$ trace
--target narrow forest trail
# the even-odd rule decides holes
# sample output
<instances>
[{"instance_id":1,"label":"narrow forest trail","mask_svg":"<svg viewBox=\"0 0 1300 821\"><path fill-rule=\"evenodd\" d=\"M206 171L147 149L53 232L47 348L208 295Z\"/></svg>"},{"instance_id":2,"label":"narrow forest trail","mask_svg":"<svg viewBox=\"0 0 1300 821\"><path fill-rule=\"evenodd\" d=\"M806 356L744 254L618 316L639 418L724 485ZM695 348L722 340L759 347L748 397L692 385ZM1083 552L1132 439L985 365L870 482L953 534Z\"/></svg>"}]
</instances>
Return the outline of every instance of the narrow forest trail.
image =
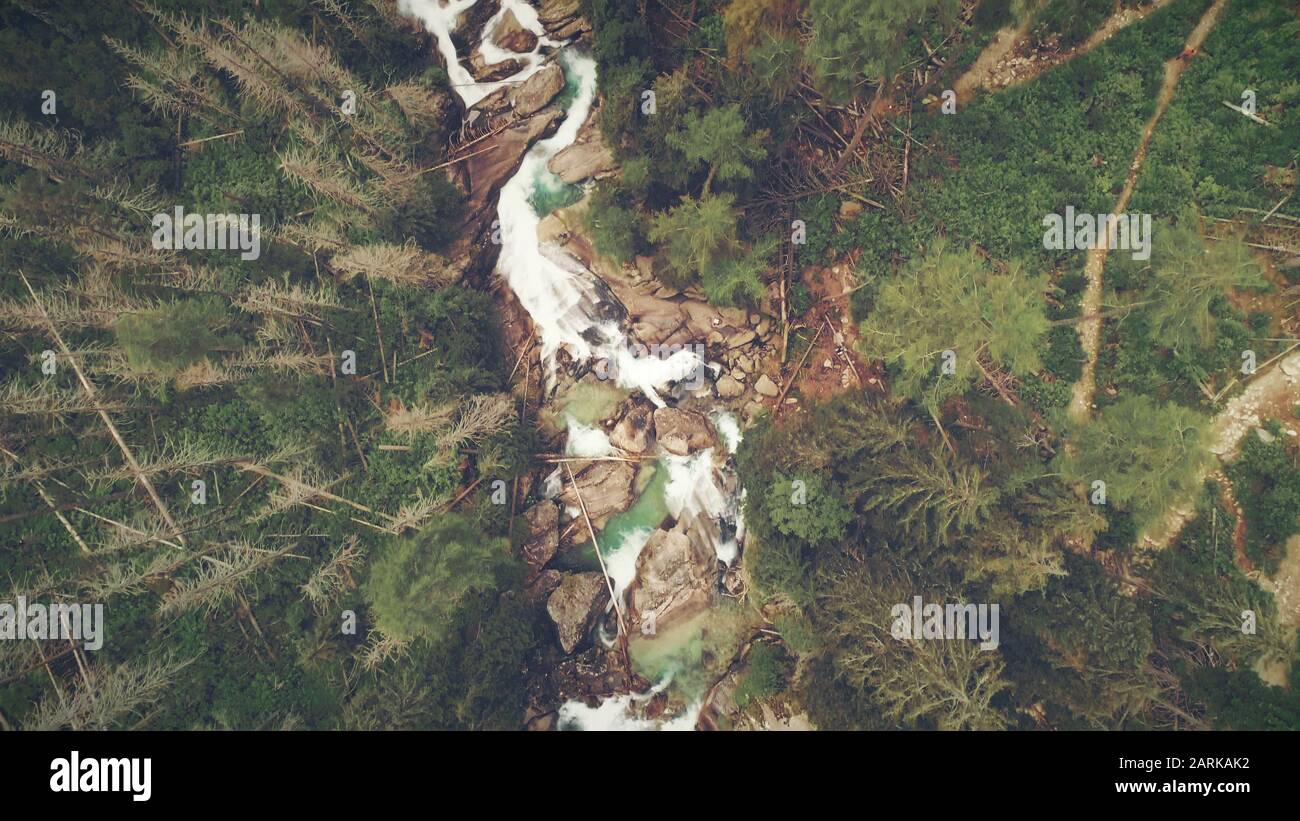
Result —
<instances>
[{"instance_id":1,"label":"narrow forest trail","mask_svg":"<svg viewBox=\"0 0 1300 821\"><path fill-rule=\"evenodd\" d=\"M1024 40L1028 34L1030 22L1026 22L1015 28L1009 27L999 30L992 41L980 54L963 75L959 77L953 87L959 104L964 104L979 90L987 88L996 74L997 70Z\"/></svg>"},{"instance_id":2,"label":"narrow forest trail","mask_svg":"<svg viewBox=\"0 0 1300 821\"><path fill-rule=\"evenodd\" d=\"M1026 47L1033 21L1029 20L1015 28L1008 27L1001 30L954 85L958 103L965 103L981 90L995 90L1017 86L1032 80L1046 71L1091 51L1128 26L1145 18L1174 0L1157 0L1150 5L1139 9L1124 9L1112 15L1081 44L1060 53L1019 55L1020 51Z\"/></svg>"},{"instance_id":3,"label":"narrow forest trail","mask_svg":"<svg viewBox=\"0 0 1300 821\"><path fill-rule=\"evenodd\" d=\"M1102 323L1103 273L1108 251L1107 243L1099 242L1089 251L1085 267L1086 286L1082 301L1078 331L1085 358L1081 375L1073 386L1069 414L1074 422L1083 422L1089 417L1096 386L1095 379ZM1143 166L1151 137L1173 98L1181 75L1189 61L1177 55L1165 62L1163 79L1153 114L1144 127L1123 188L1111 212L1113 218L1123 214L1133 193L1138 176ZM1226 5L1228 0L1215 0L1189 35L1183 51L1199 50Z\"/></svg>"},{"instance_id":4,"label":"narrow forest trail","mask_svg":"<svg viewBox=\"0 0 1300 821\"><path fill-rule=\"evenodd\" d=\"M1212 419L1210 449L1224 465L1236 458L1242 438L1271 417L1286 419L1291 407L1300 401L1300 351L1294 351L1256 376L1242 393L1230 400L1222 411ZM1140 536L1138 543L1141 548L1159 550L1172 542L1195 513L1194 499L1172 500L1166 512L1148 532Z\"/></svg>"}]
</instances>

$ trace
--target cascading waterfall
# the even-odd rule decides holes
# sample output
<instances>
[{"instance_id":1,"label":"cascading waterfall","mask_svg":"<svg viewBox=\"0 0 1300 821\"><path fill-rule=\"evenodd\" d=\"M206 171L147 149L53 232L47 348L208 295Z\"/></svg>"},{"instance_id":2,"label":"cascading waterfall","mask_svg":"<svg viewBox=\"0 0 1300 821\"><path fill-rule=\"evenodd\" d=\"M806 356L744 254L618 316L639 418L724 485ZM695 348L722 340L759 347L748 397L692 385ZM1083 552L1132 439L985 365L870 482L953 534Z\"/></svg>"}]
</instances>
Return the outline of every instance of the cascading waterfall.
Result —
<instances>
[{"instance_id":1,"label":"cascading waterfall","mask_svg":"<svg viewBox=\"0 0 1300 821\"><path fill-rule=\"evenodd\" d=\"M574 142L594 103L597 87L596 63L589 57L564 51L560 56L568 78L578 89L556 134L535 144L500 191L498 213L501 247L497 268L536 325L553 382L557 352L565 348L575 361L608 360L622 388L639 390L660 408L666 404L657 391L700 372L706 365L695 351L682 349L667 357L636 355L621 324L626 313L601 280L559 248L539 246L538 231L540 220L529 201L537 186L556 186L560 181L546 168L551 157ZM400 0L399 9L419 19L436 38L452 87L468 109L498 89L520 83L544 67L543 48L557 49L565 45L548 38L535 9L523 0L502 0L500 10L485 24L478 49L487 65L514 58L524 65L517 74L492 82L477 82L459 61L452 35L458 17L478 0ZM661 463L668 473L665 496L671 516L737 520L736 500L717 485L712 449L684 457L664 456ZM649 721L633 717L628 708L648 694L611 697L593 709L580 702L569 702L560 709L559 726L589 729L692 729L698 704L668 721ZM506 51L491 41L491 32L505 13L512 11L521 25L539 38L532 52L525 54ZM636 559L650 532L631 532L610 558L619 596L634 577ZM603 454L609 443L603 432L570 419L568 452L583 455ZM712 415L729 453L734 453L741 434L733 416L720 410ZM716 540L718 558L729 564L738 555L739 530L734 538Z\"/></svg>"},{"instance_id":2,"label":"cascading waterfall","mask_svg":"<svg viewBox=\"0 0 1300 821\"><path fill-rule=\"evenodd\" d=\"M513 76L492 82L479 82L460 64L451 35L459 16L474 6L477 0L399 0L399 10L420 20L428 31L436 37L440 55L446 64L449 83L468 109L500 88L516 84L540 70L543 64L542 48L556 48L563 44L547 38L535 9L523 0L502 0L500 10L485 24L479 48L487 64L495 64L511 58L520 60L525 67ZM538 36L538 41L532 52L525 54L505 51L492 42L489 35L499 21L508 12L512 11L522 26Z\"/></svg>"}]
</instances>

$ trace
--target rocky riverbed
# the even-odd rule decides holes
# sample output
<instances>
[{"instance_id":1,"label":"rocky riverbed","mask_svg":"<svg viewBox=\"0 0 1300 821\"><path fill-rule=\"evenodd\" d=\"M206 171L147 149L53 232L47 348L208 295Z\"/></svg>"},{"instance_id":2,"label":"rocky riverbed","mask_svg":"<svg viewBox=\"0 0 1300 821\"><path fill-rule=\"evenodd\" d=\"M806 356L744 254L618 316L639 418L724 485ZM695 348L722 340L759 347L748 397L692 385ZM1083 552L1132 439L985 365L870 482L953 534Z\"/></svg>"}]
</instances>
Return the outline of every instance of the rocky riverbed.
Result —
<instances>
[{"instance_id":1,"label":"rocky riverbed","mask_svg":"<svg viewBox=\"0 0 1300 821\"><path fill-rule=\"evenodd\" d=\"M715 309L696 290L679 291L660 284L649 256L622 267L599 257L581 228L586 199L542 216L532 211L536 192L573 186L580 195L594 181L620 172L613 154L601 139L594 102L594 63L573 55L588 47L590 27L578 14L578 0L542 0L535 7L519 0L403 0L435 36L463 110L449 175L467 198L449 260L498 299L506 347L518 354L516 390L538 425L543 447L535 469L518 480L515 544L528 569L523 594L546 612L553 637L532 662L528 726L695 726L706 688L710 693L752 628L753 617L728 597L745 586L737 564L744 537L732 457L742 425L782 393L772 377L777 339L772 293L755 310Z\"/></svg>"}]
</instances>

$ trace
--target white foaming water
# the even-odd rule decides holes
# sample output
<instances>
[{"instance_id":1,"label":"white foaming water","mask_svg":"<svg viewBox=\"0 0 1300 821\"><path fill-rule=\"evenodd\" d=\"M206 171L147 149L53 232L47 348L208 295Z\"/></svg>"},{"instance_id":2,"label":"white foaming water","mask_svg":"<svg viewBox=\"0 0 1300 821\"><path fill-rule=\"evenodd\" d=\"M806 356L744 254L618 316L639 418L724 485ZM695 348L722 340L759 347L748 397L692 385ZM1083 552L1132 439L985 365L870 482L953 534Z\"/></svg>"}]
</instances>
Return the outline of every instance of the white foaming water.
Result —
<instances>
[{"instance_id":1,"label":"white foaming water","mask_svg":"<svg viewBox=\"0 0 1300 821\"><path fill-rule=\"evenodd\" d=\"M496 266L539 328L545 358L553 365L555 352L565 345L580 362L597 356L617 362L620 386L639 389L659 407L665 404L655 390L671 381L684 379L702 365L694 351L682 350L665 360L654 357L634 357L628 349L619 323L597 317L597 306L608 299L596 278L565 255L543 252L536 237L540 219L528 201L537 186L556 187L561 183L545 166L557 152L572 144L589 114L596 92L596 64L590 57L564 53L562 59L568 78L577 82L578 90L557 133L531 147L514 176L501 189L498 210L502 249ZM547 38L534 9L522 0L504 0L501 10L485 26L480 51L489 62L513 58L524 60L525 68L511 77L492 83L477 83L459 62L450 33L458 16L475 4L476 0L453 0L445 6L437 0L401 0L399 8L417 17L436 38L454 89L468 108L500 87L525 79L541 67L540 48L561 45ZM539 36L539 45L531 54L523 56L502 50L489 40L494 23L508 10L513 11L521 25Z\"/></svg>"},{"instance_id":2,"label":"white foaming water","mask_svg":"<svg viewBox=\"0 0 1300 821\"><path fill-rule=\"evenodd\" d=\"M593 457L606 456L612 454L614 450L606 433L598 427L586 425L569 416L567 420L567 437L565 451L566 456Z\"/></svg>"},{"instance_id":3,"label":"white foaming water","mask_svg":"<svg viewBox=\"0 0 1300 821\"><path fill-rule=\"evenodd\" d=\"M544 499L553 499L558 496L562 489L561 467L556 467L551 473L547 475L543 481L543 485L542 494Z\"/></svg>"},{"instance_id":4,"label":"white foaming water","mask_svg":"<svg viewBox=\"0 0 1300 821\"><path fill-rule=\"evenodd\" d=\"M715 545L715 554L717 558L729 567L739 555L739 545L736 539L734 538L722 541Z\"/></svg>"},{"instance_id":5,"label":"white foaming water","mask_svg":"<svg viewBox=\"0 0 1300 821\"><path fill-rule=\"evenodd\" d=\"M536 11L521 0L503 0L501 9L484 27L479 49L486 63L490 65L509 59L519 59L525 67L515 75L493 82L478 82L459 61L451 35L458 17L476 4L477 0L449 0L444 4L443 0L399 0L398 10L420 20L428 31L436 36L440 54L446 63L449 82L468 109L501 87L518 83L542 68L543 59L540 53L542 47L558 47L562 44L547 38ZM522 27L539 36L538 43L531 53L523 54L506 51L492 42L490 36L497 23L507 10L514 12Z\"/></svg>"},{"instance_id":6,"label":"white foaming water","mask_svg":"<svg viewBox=\"0 0 1300 821\"><path fill-rule=\"evenodd\" d=\"M502 0L500 9L484 26L482 39L479 48L486 65L494 65L510 59L521 59L526 65L525 73L518 74L511 78L512 83L533 73L542 63L538 55L542 47L558 47L564 44L548 38L535 8L522 0ZM513 13L522 27L538 37L538 43L532 52L526 55L504 49L491 39L491 34L507 12Z\"/></svg>"},{"instance_id":7,"label":"white foaming water","mask_svg":"<svg viewBox=\"0 0 1300 821\"><path fill-rule=\"evenodd\" d=\"M545 167L554 155L573 143L590 113L596 94L596 64L589 56L560 54L568 81L577 83L577 91L556 134L535 144L525 155L517 172L500 190L498 213L502 245L497 268L538 327L544 358L555 368L554 354L563 346L580 362L599 357L616 363L619 387L640 390L659 407L666 405L656 389L699 374L705 363L695 351L683 348L667 358L634 354L616 316L607 286L559 247L541 248L538 239L539 218L528 201L538 186L554 189L563 183ZM503 86L519 83L543 67L542 48L563 45L547 38L535 9L523 0L502 0L501 9L485 24L478 50L489 65L516 58L525 66L519 73L495 82L478 83L459 61L451 35L458 16L473 6L477 0L399 0L399 9L418 18L435 37L453 89L468 108ZM673 517L704 515L718 517L727 505L715 479L711 449L689 457L666 457L669 481L665 491ZM558 711L561 729L693 730L700 705L696 703L676 718L658 721L636 718L629 709L639 696L630 694L610 698L593 709L578 701L566 703ZM628 532L606 563L618 598L635 577L635 561L651 534L649 528ZM523 27L539 36L538 46L526 56L503 50L489 38L492 31L505 12L512 11ZM583 455L598 455L610 445L603 431L569 421L569 448ZM740 432L731 419L731 428L721 425L728 450L733 452ZM559 469L544 481L548 499L559 493ZM735 541L714 547L725 561L735 560Z\"/></svg>"},{"instance_id":8,"label":"white foaming water","mask_svg":"<svg viewBox=\"0 0 1300 821\"><path fill-rule=\"evenodd\" d=\"M580 362L597 356L616 363L619 387L639 389L659 407L666 405L655 390L671 381L689 377L702 364L696 352L684 348L667 358L633 355L618 322L597 317L597 306L609 299L597 278L557 248L540 249L537 234L540 220L529 201L538 186L555 187L560 181L545 167L553 155L572 144L590 111L596 92L596 63L589 57L565 54L562 59L570 78L578 81L578 93L557 133L531 147L518 171L501 189L498 210L502 246L497 266L540 330L544 357L553 365L555 352L565 345Z\"/></svg>"},{"instance_id":9,"label":"white foaming water","mask_svg":"<svg viewBox=\"0 0 1300 821\"><path fill-rule=\"evenodd\" d=\"M614 599L622 603L624 593L635 577L636 573L636 563L642 550L653 532L650 527L633 529L627 532L616 548L604 557L605 566L614 588Z\"/></svg>"},{"instance_id":10,"label":"white foaming water","mask_svg":"<svg viewBox=\"0 0 1300 821\"><path fill-rule=\"evenodd\" d=\"M635 716L629 709L637 698L631 694L610 697L593 708L580 701L570 701L560 707L558 719L558 729L593 731L635 731L639 730L690 731L694 729L700 705L694 703L680 715L666 720L645 719Z\"/></svg>"},{"instance_id":11,"label":"white foaming water","mask_svg":"<svg viewBox=\"0 0 1300 821\"><path fill-rule=\"evenodd\" d=\"M736 417L733 413L723 410L717 410L711 416L715 428L723 440L729 454L735 454L742 440L743 435Z\"/></svg>"},{"instance_id":12,"label":"white foaming water","mask_svg":"<svg viewBox=\"0 0 1300 821\"><path fill-rule=\"evenodd\" d=\"M714 517L720 516L726 509L726 498L714 478L713 449L709 448L688 456L681 456L665 453L660 457L668 468L668 479L665 489L665 496L669 513L677 520L703 515Z\"/></svg>"}]
</instances>

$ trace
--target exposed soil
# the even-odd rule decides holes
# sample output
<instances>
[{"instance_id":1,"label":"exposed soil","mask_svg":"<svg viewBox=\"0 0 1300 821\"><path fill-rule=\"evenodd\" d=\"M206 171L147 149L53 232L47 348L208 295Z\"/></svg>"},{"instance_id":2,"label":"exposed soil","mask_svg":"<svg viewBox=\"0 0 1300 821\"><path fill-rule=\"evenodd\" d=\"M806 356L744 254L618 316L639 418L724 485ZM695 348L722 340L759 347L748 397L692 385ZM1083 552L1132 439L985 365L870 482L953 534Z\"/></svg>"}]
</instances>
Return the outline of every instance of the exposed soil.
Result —
<instances>
[{"instance_id":1,"label":"exposed soil","mask_svg":"<svg viewBox=\"0 0 1300 821\"><path fill-rule=\"evenodd\" d=\"M795 379L794 385L786 396L797 395L801 402L823 402L845 391L862 389L884 392L883 369L876 363L867 363L857 352L858 330L850 311L851 292L855 285L852 263L848 260L826 267L810 267L803 272L802 278L816 303L798 323L804 328L798 334L806 339L816 336L816 343L804 359L805 347L798 345L792 331L790 348L784 368L785 379ZM802 359L803 367L794 374Z\"/></svg>"},{"instance_id":2,"label":"exposed soil","mask_svg":"<svg viewBox=\"0 0 1300 821\"><path fill-rule=\"evenodd\" d=\"M1036 42L1030 35L1031 24L1025 24L1018 28L1003 28L957 82L954 89L960 103L968 100L981 90L995 90L1020 85L1033 79L1048 70L1071 60L1096 48L1122 29L1146 17L1173 0L1157 0L1149 5L1136 9L1123 9L1111 16L1081 44L1066 50L1059 49L1054 40Z\"/></svg>"}]
</instances>

